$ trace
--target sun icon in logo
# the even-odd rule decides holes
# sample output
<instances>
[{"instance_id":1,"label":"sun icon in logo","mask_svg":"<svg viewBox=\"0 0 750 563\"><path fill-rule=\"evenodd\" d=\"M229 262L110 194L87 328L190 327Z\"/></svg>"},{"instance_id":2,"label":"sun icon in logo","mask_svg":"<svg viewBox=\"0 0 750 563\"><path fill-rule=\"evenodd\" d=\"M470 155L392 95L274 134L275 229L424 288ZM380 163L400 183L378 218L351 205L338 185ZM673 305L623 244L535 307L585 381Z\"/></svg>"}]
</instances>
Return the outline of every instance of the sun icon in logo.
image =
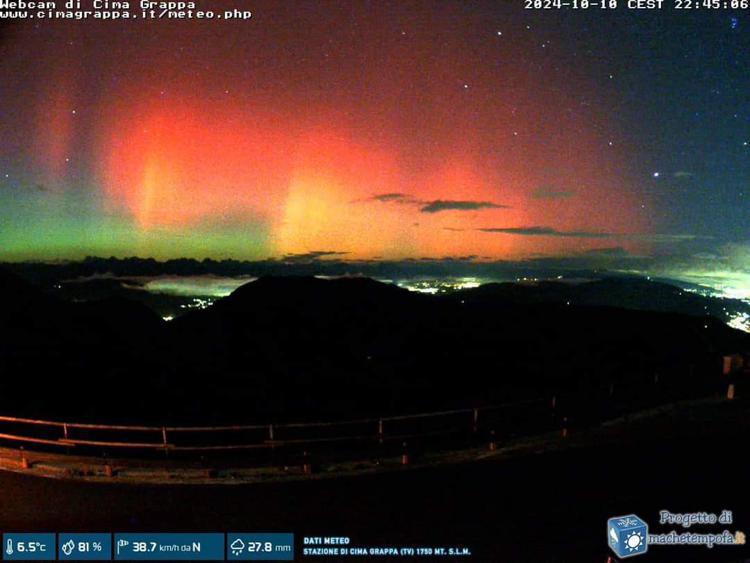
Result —
<instances>
[{"instance_id":1,"label":"sun icon in logo","mask_svg":"<svg viewBox=\"0 0 750 563\"><path fill-rule=\"evenodd\" d=\"M627 548L629 552L637 551L643 544L644 539L642 534L637 531L632 531L626 538L625 543Z\"/></svg>"}]
</instances>

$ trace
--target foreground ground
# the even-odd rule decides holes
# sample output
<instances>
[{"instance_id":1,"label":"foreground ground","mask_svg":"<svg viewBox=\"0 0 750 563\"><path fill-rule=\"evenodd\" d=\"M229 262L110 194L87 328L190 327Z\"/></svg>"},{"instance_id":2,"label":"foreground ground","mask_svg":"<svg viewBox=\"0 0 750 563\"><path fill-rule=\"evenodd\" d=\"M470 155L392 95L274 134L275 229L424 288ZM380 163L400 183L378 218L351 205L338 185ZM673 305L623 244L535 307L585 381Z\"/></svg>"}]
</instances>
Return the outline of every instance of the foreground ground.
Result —
<instances>
[{"instance_id":1,"label":"foreground ground","mask_svg":"<svg viewBox=\"0 0 750 563\"><path fill-rule=\"evenodd\" d=\"M732 510L736 521L725 528L750 534L750 501L745 450L750 422L747 403L710 403L606 428L582 440L578 447L505 459L494 459L380 474L298 482L226 487L164 487L95 484L44 479L17 474L0 473L0 528L4 531L292 531L299 537L306 534L347 535L357 545L466 545L472 548L475 561L550 562L606 561L609 554L605 539L606 518L634 512L650 524L652 533L681 528L658 526L658 511L689 512ZM749 547L655 547L638 561L743 561L750 558ZM694 532L720 532L724 527L693 527Z\"/></svg>"}]
</instances>

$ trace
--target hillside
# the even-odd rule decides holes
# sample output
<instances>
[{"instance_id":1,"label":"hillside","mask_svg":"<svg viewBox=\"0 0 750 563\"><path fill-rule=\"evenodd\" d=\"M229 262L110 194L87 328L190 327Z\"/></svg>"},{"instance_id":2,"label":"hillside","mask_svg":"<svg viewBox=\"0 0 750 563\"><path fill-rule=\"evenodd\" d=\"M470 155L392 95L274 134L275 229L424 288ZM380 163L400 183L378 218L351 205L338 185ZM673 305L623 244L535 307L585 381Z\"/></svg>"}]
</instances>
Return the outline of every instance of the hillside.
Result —
<instances>
[{"instance_id":1,"label":"hillside","mask_svg":"<svg viewBox=\"0 0 750 563\"><path fill-rule=\"evenodd\" d=\"M684 389L717 385L721 354L750 348L750 336L731 329L715 318L550 302L531 302L489 287L446 298L419 294L364 278L320 279L309 277L267 277L245 285L207 309L194 311L167 324L140 304L121 299L69 304L44 294L17 277L3 274L6 305L23 301L24 305L0 317L0 330L7 336L0 351L2 411L82 419L177 421L256 421L338 417L486 404L569 391L596 392L612 383L633 385L653 379L654 373Z\"/></svg>"}]
</instances>

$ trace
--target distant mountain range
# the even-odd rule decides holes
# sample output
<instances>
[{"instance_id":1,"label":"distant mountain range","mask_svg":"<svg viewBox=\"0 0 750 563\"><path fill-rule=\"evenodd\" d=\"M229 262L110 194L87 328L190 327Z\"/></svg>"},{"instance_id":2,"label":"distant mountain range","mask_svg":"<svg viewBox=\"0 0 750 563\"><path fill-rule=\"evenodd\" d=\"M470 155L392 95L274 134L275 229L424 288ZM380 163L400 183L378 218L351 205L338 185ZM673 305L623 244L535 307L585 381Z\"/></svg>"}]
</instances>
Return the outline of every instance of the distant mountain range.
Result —
<instances>
[{"instance_id":1,"label":"distant mountain range","mask_svg":"<svg viewBox=\"0 0 750 563\"><path fill-rule=\"evenodd\" d=\"M513 270L513 264L462 262L458 261L350 262L334 260L270 260L258 261L174 259L162 262L153 259L131 258L124 259L91 257L79 262L5 264L7 268L63 299L71 301L85 301L116 297L138 301L163 317L174 318L215 299L201 284L225 280L234 286L238 278L297 276L350 277L354 275L392 281L406 288L435 282L442 293L451 286L457 271L462 271L485 284L475 293L469 292L471 300L491 293L494 298L509 299L516 303L553 303L620 307L651 311L674 312L697 316L712 316L738 327L743 324L750 329L750 301L719 297L709 288L667 279L648 278L595 270L564 270L564 278L557 269ZM152 290L151 283L166 280L180 291ZM512 281L493 283L495 269L501 267L503 275L510 275Z\"/></svg>"},{"instance_id":2,"label":"distant mountain range","mask_svg":"<svg viewBox=\"0 0 750 563\"><path fill-rule=\"evenodd\" d=\"M746 313L750 314L750 304L737 299L711 297L666 282L631 276L625 277L606 276L601 279L576 283L565 281L542 281L531 283L490 283L474 289L457 292L454 297L468 302L479 303L485 300L507 300L515 303L538 304L562 304L617 307L636 310L670 312L696 316L712 316L728 322L739 314Z\"/></svg>"},{"instance_id":3,"label":"distant mountain range","mask_svg":"<svg viewBox=\"0 0 750 563\"><path fill-rule=\"evenodd\" d=\"M5 270L0 270L0 410L18 414L81 419L174 422L254 420L258 421L357 416L501 402L516 398L546 396L559 391L594 389L613 383L651 381L657 372L664 380L687 386L693 381L718 382L722 353L750 350L750 335L732 329L700 309L701 297L655 282L611 280L576 285L541 283L531 286L493 284L440 296L424 295L365 278L265 277L243 286L205 310L192 311L168 323L143 305L120 297L77 303L65 301ZM652 310L689 309L694 315Z\"/></svg>"}]
</instances>

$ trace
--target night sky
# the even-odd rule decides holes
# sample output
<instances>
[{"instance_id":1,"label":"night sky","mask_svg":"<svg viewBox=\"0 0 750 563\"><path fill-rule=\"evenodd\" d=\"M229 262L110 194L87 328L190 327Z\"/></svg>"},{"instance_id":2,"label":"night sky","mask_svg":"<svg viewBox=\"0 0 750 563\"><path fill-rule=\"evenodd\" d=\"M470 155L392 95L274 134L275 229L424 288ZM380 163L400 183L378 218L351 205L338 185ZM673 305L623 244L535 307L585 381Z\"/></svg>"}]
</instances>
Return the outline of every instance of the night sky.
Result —
<instances>
[{"instance_id":1,"label":"night sky","mask_svg":"<svg viewBox=\"0 0 750 563\"><path fill-rule=\"evenodd\" d=\"M750 296L750 18L747 11L640 11L529 11L518 1L364 1L314 2L243 2L254 13L251 21L6 22L0 40L0 260L76 259L89 255L259 259L305 253L340 252L349 259L469 258L479 261L581 256L617 257L619 268L646 259L652 270L710 277ZM236 7L234 3L204 2L204 7Z\"/></svg>"}]
</instances>

